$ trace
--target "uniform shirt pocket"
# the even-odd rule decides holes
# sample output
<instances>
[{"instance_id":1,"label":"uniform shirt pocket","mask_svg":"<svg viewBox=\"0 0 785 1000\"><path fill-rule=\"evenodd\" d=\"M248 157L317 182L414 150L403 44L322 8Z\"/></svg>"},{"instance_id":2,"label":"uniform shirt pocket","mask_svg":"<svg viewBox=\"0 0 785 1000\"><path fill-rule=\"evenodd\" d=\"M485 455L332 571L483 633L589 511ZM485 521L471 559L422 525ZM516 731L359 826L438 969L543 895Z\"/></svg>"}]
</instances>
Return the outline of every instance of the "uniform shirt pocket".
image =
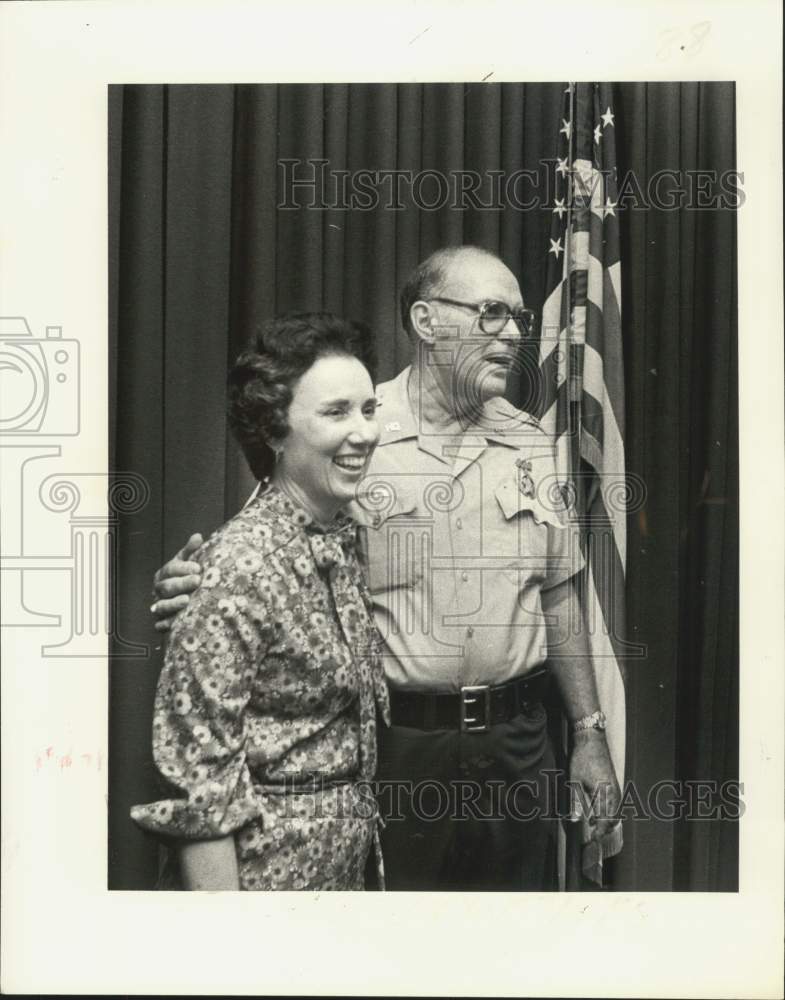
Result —
<instances>
[{"instance_id":1,"label":"uniform shirt pocket","mask_svg":"<svg viewBox=\"0 0 785 1000\"><path fill-rule=\"evenodd\" d=\"M561 549L558 540L567 527L561 513L545 506L538 498L525 495L513 479L504 482L496 489L495 494L501 513L499 520L499 529L502 554L506 557L503 574L521 589L526 583L542 583L547 578L553 553Z\"/></svg>"},{"instance_id":2,"label":"uniform shirt pocket","mask_svg":"<svg viewBox=\"0 0 785 1000\"><path fill-rule=\"evenodd\" d=\"M402 587L413 587L421 575L419 566L422 556L422 548L419 539L421 533L417 519L417 504L415 496L411 493L398 491L390 502L381 509L368 511L364 518L365 526L361 534L363 555L366 566L369 590L374 594Z\"/></svg>"}]
</instances>

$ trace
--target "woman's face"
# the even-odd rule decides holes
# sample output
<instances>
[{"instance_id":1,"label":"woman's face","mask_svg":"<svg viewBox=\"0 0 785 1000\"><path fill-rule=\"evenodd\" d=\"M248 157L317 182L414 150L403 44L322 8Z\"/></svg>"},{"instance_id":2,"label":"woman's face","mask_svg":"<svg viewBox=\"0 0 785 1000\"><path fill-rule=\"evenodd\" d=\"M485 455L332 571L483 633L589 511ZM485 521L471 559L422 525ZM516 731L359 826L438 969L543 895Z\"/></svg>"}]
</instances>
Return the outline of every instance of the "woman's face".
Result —
<instances>
[{"instance_id":1,"label":"woman's face","mask_svg":"<svg viewBox=\"0 0 785 1000\"><path fill-rule=\"evenodd\" d=\"M357 358L340 355L320 357L295 385L287 417L290 430L280 444L283 450L276 469L275 478L280 481L320 519L330 520L344 504L353 499L379 437L374 390L368 370Z\"/></svg>"}]
</instances>

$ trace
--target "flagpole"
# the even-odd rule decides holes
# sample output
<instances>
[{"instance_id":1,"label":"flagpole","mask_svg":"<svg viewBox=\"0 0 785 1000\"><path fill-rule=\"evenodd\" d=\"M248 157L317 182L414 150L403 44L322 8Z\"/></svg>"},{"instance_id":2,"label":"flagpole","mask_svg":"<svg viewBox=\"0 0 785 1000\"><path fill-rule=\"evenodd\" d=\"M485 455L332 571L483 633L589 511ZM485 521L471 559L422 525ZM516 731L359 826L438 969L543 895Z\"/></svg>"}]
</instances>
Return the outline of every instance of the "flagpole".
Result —
<instances>
[{"instance_id":1,"label":"flagpole","mask_svg":"<svg viewBox=\"0 0 785 1000\"><path fill-rule=\"evenodd\" d=\"M565 276L563 283L567 296L566 339L564 351L564 367L567 411L569 459L568 466L571 480L574 466L574 437L572 425L574 418L574 408L571 402L571 380L570 350L572 342L573 317L570 278L572 251L572 242L570 238L574 195L573 182L573 172L575 129L575 82L568 82L569 106L568 120L569 126L567 156L567 210L565 231L564 266ZM562 822L560 821L557 842L557 871L559 891L564 892L567 888L567 834ZM567 717L562 712L561 729L562 749L566 759L569 749L569 729ZM568 482L566 496L572 496L574 491L572 482Z\"/></svg>"},{"instance_id":2,"label":"flagpole","mask_svg":"<svg viewBox=\"0 0 785 1000\"><path fill-rule=\"evenodd\" d=\"M567 314L565 360L565 373L568 425L570 429L569 439L569 466L571 478L574 471L574 445L573 424L574 412L571 399L571 348L573 341L573 302L570 281L572 258L572 218L574 199L574 177L573 170L576 129L575 124L575 82L569 82L569 118L567 190L567 215L565 233L565 268L567 300ZM567 485L569 490L568 495L572 495L572 482Z\"/></svg>"}]
</instances>

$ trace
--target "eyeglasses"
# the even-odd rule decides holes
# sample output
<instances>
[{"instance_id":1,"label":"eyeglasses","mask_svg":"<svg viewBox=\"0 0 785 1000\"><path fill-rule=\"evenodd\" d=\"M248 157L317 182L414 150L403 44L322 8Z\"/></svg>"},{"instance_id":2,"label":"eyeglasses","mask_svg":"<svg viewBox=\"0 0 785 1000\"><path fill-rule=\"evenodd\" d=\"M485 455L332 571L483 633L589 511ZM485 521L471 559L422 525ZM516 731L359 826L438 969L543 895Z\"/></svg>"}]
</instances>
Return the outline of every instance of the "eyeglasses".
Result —
<instances>
[{"instance_id":1,"label":"eyeglasses","mask_svg":"<svg viewBox=\"0 0 785 1000\"><path fill-rule=\"evenodd\" d=\"M534 327L535 316L534 312L523 307L512 308L502 301L491 300L480 303L468 303L444 297L434 297L430 300L472 310L479 314L479 326L483 333L494 336L500 334L512 318L522 335L526 336L530 335Z\"/></svg>"}]
</instances>

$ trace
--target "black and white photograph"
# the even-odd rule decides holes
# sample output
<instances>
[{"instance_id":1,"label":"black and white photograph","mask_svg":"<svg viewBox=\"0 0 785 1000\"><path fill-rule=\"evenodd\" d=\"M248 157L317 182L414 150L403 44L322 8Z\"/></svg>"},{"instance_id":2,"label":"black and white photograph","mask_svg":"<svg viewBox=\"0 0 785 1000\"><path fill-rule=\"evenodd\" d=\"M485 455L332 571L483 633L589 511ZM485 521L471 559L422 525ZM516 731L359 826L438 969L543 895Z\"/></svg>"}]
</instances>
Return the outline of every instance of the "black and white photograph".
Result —
<instances>
[{"instance_id":1,"label":"black and white photograph","mask_svg":"<svg viewBox=\"0 0 785 1000\"><path fill-rule=\"evenodd\" d=\"M113 282L110 402L115 468L141 474L151 493L145 509L120 519L118 559L118 654L111 666L109 885L114 888L363 889L455 891L581 889L736 891L740 792L738 764L738 487L736 215L746 196L735 158L735 94L732 82L361 84L117 87L110 90L110 198ZM122 654L126 643L155 647L146 661Z\"/></svg>"},{"instance_id":2,"label":"black and white photograph","mask_svg":"<svg viewBox=\"0 0 785 1000\"><path fill-rule=\"evenodd\" d=\"M772 997L782 988L783 526L770 512L783 493L782 191L780 11L767 2L723 9L645 4L626 10L405 2L400 9L236 4L77 3L7 4L0 133L13 152L1 169L11 205L0 232L10 263L0 281L3 713L3 989L11 992Z\"/></svg>"}]
</instances>

